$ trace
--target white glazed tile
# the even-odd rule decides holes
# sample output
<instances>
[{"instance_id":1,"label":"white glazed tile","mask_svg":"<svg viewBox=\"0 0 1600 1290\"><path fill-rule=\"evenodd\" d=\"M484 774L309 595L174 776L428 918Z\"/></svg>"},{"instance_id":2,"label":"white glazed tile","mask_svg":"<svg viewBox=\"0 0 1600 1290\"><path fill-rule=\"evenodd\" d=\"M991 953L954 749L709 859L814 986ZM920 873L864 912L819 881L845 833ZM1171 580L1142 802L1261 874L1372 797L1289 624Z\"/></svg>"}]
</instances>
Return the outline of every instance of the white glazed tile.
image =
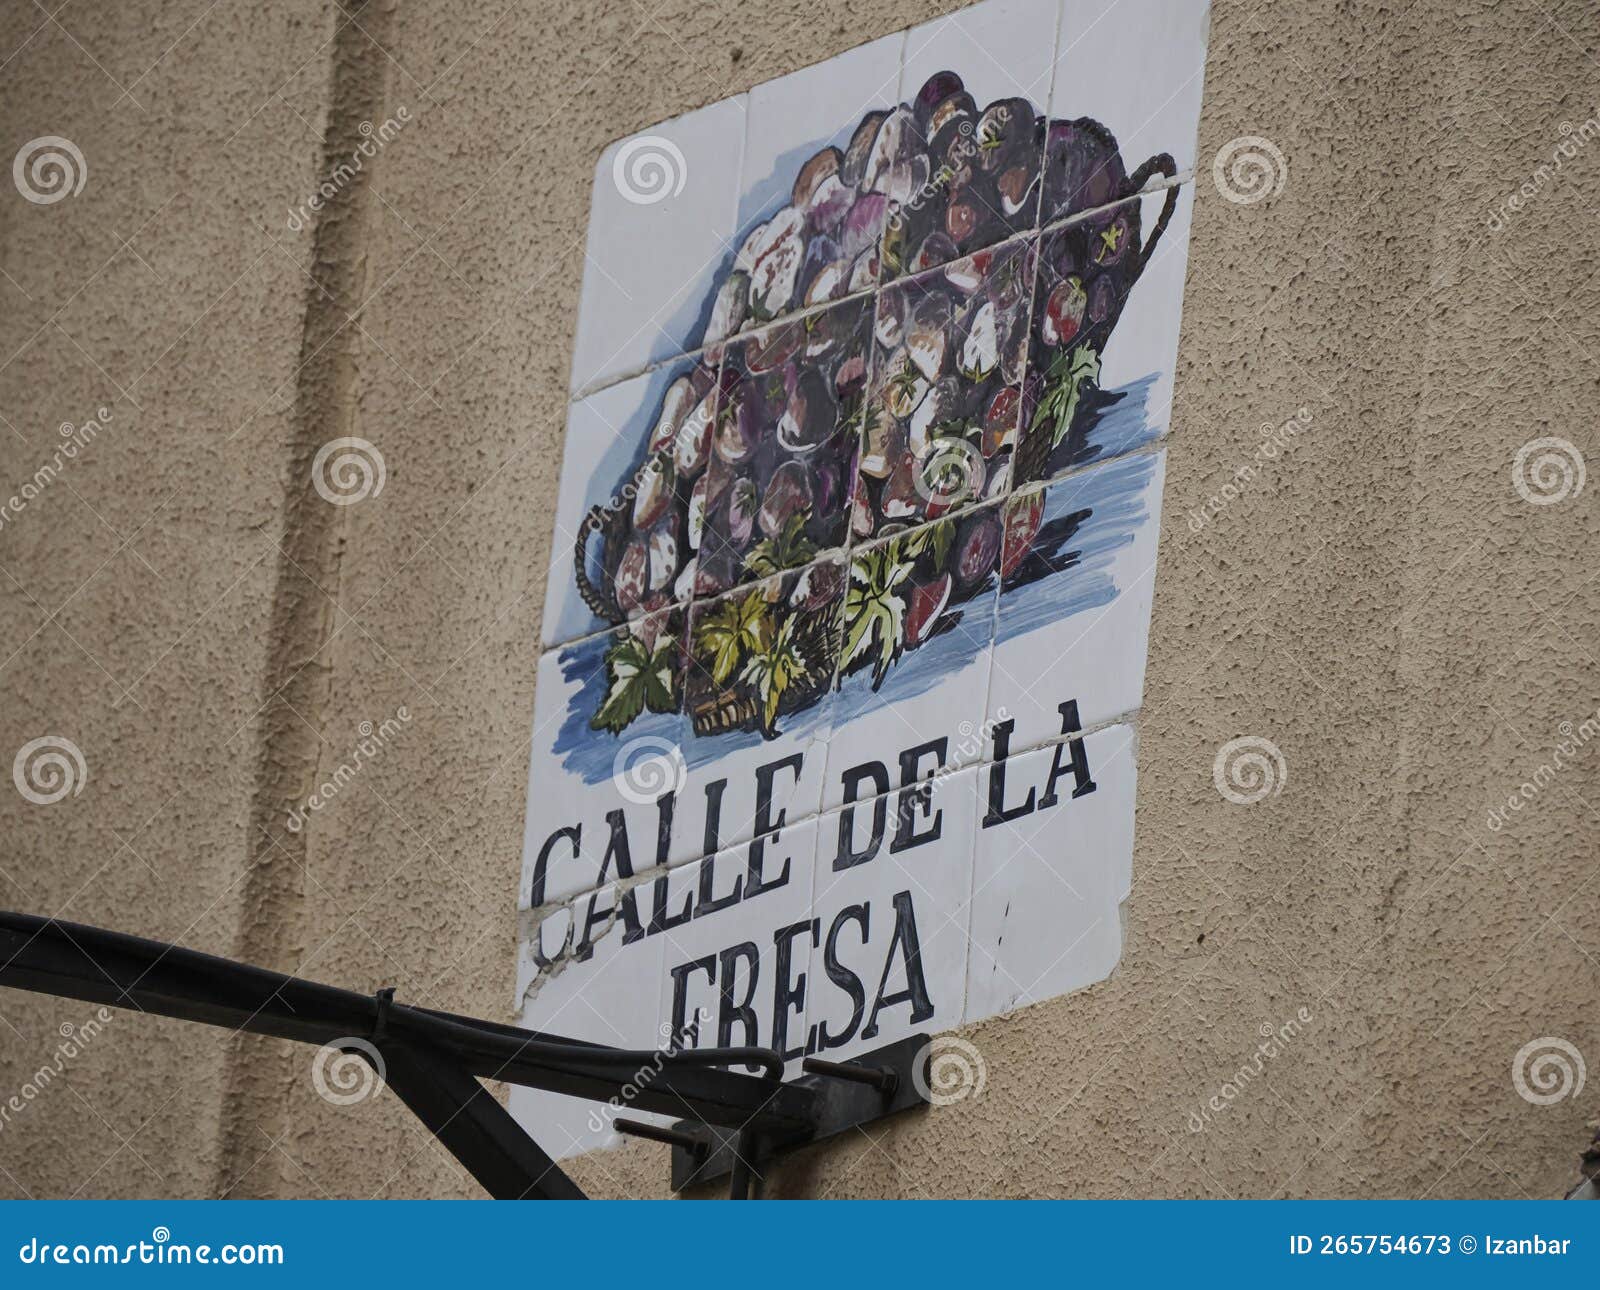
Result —
<instances>
[{"instance_id":1,"label":"white glazed tile","mask_svg":"<svg viewBox=\"0 0 1600 1290\"><path fill-rule=\"evenodd\" d=\"M1101 357L1099 384L1103 391L1127 391L1127 398L1106 416L1096 432L1096 458L1109 457L1155 439L1171 428L1173 392L1194 201L1194 184L1187 183L1176 189L1148 194L1139 199L1143 245L1147 245L1167 201L1173 200L1173 214L1128 295L1121 315Z\"/></svg>"},{"instance_id":2,"label":"white glazed tile","mask_svg":"<svg viewBox=\"0 0 1600 1290\"><path fill-rule=\"evenodd\" d=\"M993 639L996 574L1003 520L999 505L987 505L936 523L949 525L954 535L938 575L929 572L938 556L930 546L911 559L892 556L932 525L857 549L852 556L852 586L860 595L884 575L874 571L888 559L892 570L906 565L888 596L902 607L890 615L863 610L876 625L854 637L859 645L853 658L841 658L822 807L829 811L847 800L889 790L980 757L986 745L981 732L990 672L989 647ZM948 570L959 569L969 546L992 545L986 566L978 565L968 587ZM882 632L898 621L901 640L884 662ZM852 643L852 601L847 597L842 656Z\"/></svg>"},{"instance_id":3,"label":"white glazed tile","mask_svg":"<svg viewBox=\"0 0 1600 1290\"><path fill-rule=\"evenodd\" d=\"M596 166L571 383L576 392L640 371L653 362L692 350L699 345L713 289L732 259L736 202L746 107L745 96L727 99L612 144L602 154Z\"/></svg>"},{"instance_id":4,"label":"white glazed tile","mask_svg":"<svg viewBox=\"0 0 1600 1290\"><path fill-rule=\"evenodd\" d=\"M547 651L540 660L530 758L529 787L519 908L536 908L606 882L624 879L672 860L675 841L689 836L679 803L687 774L682 748L685 724L681 711L644 711L620 734L594 728L590 723L603 712L614 678L606 654L643 629L666 667L675 668L676 701L681 705L681 633L686 611L677 608L647 617L635 625Z\"/></svg>"},{"instance_id":5,"label":"white glazed tile","mask_svg":"<svg viewBox=\"0 0 1600 1290\"><path fill-rule=\"evenodd\" d=\"M659 467L659 483L674 494L662 514L651 519L651 497L640 486L658 482L651 465L661 459L655 448L663 437L669 448L677 443L675 409L704 404L698 415L714 417L716 368L686 361L616 384L569 405L542 627L543 644L548 647L593 634L669 601L686 603L691 592L694 558L686 517L688 480L680 486L678 466ZM602 618L580 593L575 562L579 534L584 537L584 576L611 611ZM643 561L638 567L643 580L639 594L617 588L618 570L630 562L629 545L638 542ZM675 558L667 564L650 540L657 535L670 536Z\"/></svg>"},{"instance_id":6,"label":"white glazed tile","mask_svg":"<svg viewBox=\"0 0 1600 1290\"><path fill-rule=\"evenodd\" d=\"M1128 261L1151 236L1170 191L1128 195L1127 176L1158 152L1194 167L1206 5L1162 0L989 1L649 130L675 179L661 202L627 202L612 171L630 141L610 147L598 165L573 371L573 389L545 613L530 769L518 977L524 1024L601 1042L657 1048L678 1009L701 1020L692 1042L771 1044L780 1011L791 1076L827 1027L835 1058L1007 1010L1103 979L1121 954L1121 906L1131 886L1135 750L1126 718L1140 706L1164 455L1149 448L1168 430L1193 189L1172 184L1173 215L1148 263ZM715 688L691 684L693 624L718 608L716 575L694 596L705 552L686 540L667 588L616 597L619 555L636 534L632 484L653 449L687 453L672 503L686 530L694 481L710 496L716 440L678 436L677 402L688 380L712 427L765 318L805 308L807 334L841 292L870 301L875 335L886 320L867 287L882 273L915 272L923 250L954 283L994 231L947 199L918 226L902 210L919 168L911 143L920 121L947 146L991 103L1019 96L1056 120L1058 180L1106 171L1096 201L1046 210L1047 231L1018 245L1042 247L1070 216L1048 284L1038 255L1040 292L1081 272L1085 311L1075 346L1063 330L1040 351L1038 292L1025 295L1030 331L1010 467L984 503L948 514L960 545L989 514L1010 514L993 561L976 546L973 596L964 597L950 556L919 553L887 618L899 638L880 677L870 664L833 674L849 628L849 565L874 551L873 532L904 542L916 535L917 510L884 518L914 526L889 535L853 505L851 546L827 557L840 586L791 600L799 570L776 579L784 614L829 624L835 644L811 661L831 682L792 690L772 720L748 702L759 631ZM606 655L636 632L659 637L665 621L681 644L657 663L679 682L668 712L645 711L616 734L592 724L618 678ZM561 1157L619 1141L602 1106L517 1089L511 1105L537 1138ZM1068 405L1067 439L1029 439L1058 349L1093 348L1093 381ZM539 975L532 949L622 898L628 911L599 938L593 957ZM910 997L884 1006L874 1035L861 1034L877 994L895 995L911 982L894 940L898 895L913 914L931 1016L914 1015ZM630 511L606 563L591 535L585 567L604 604L597 613L579 593L572 549L591 510L617 497ZM836 870L841 826L863 848L882 807L884 832L871 859ZM825 182L858 135L856 178ZM990 125L990 158L1008 158L1018 140ZM1074 798L1076 750L1094 787ZM902 203L896 242L884 233L891 199ZM752 980L750 1032L739 1010ZM1006 220L1034 221L1027 202ZM913 845L895 848L905 818ZM995 160L993 187L1012 172ZM1062 743L1064 727L1093 733ZM917 841L937 818L941 836Z\"/></svg>"},{"instance_id":7,"label":"white glazed tile","mask_svg":"<svg viewBox=\"0 0 1600 1290\"><path fill-rule=\"evenodd\" d=\"M1121 182L1158 154L1169 154L1179 175L1194 169L1209 13L1207 0L1063 0L1049 116L1057 123L1089 118L1111 132L1121 160L1089 166L1098 176L1086 185L1067 182L1070 194L1063 190L1056 140L1048 147L1045 219L1064 212L1058 201L1068 197L1073 210L1117 200L1133 190Z\"/></svg>"},{"instance_id":8,"label":"white glazed tile","mask_svg":"<svg viewBox=\"0 0 1600 1290\"><path fill-rule=\"evenodd\" d=\"M851 529L858 543L999 497L1010 487L1022 407L1037 240L1031 237L968 256L897 282L881 291L875 319L872 377L867 396Z\"/></svg>"},{"instance_id":9,"label":"white glazed tile","mask_svg":"<svg viewBox=\"0 0 1600 1290\"><path fill-rule=\"evenodd\" d=\"M691 646L686 678L687 781L683 799L687 820L692 816L701 832L683 837L684 846L696 845L672 859L696 858L818 813L835 701L832 684L837 658L846 566L841 557L835 556L695 604L691 617ZM736 660L719 679L718 639L727 640L726 626L750 605L762 609L751 630L770 643L787 637L804 662L805 672L791 675L769 725L759 679L749 672L758 651L748 645L741 646Z\"/></svg>"},{"instance_id":10,"label":"white glazed tile","mask_svg":"<svg viewBox=\"0 0 1600 1290\"><path fill-rule=\"evenodd\" d=\"M1168 187L1076 218L1041 233L1029 337L1029 351L1016 479L1018 486L1128 452L1155 441L1169 429L1193 192L1192 185ZM1171 205L1170 221L1163 230L1160 218Z\"/></svg>"},{"instance_id":11,"label":"white glazed tile","mask_svg":"<svg viewBox=\"0 0 1600 1290\"><path fill-rule=\"evenodd\" d=\"M657 995L639 988L640 981L655 981L661 973L662 945L660 938L646 935L648 912L647 886L625 892L614 885L583 895L557 909L532 931L520 951L518 976L519 1026L558 1037L605 1044L613 1047L656 1050L663 1044ZM616 1111L604 1103L513 1085L509 1109L524 1127L556 1160L617 1144L617 1134L610 1124ZM628 1117L652 1118L634 1109L626 1110Z\"/></svg>"},{"instance_id":12,"label":"white glazed tile","mask_svg":"<svg viewBox=\"0 0 1600 1290\"><path fill-rule=\"evenodd\" d=\"M806 715L802 729L782 732L768 741L755 736L740 736L740 747L749 746L745 755L704 756L690 761L681 802L683 832L676 837L669 863L676 864L708 854L714 849L745 844L751 839L814 817L818 813L827 764L833 696L830 692ZM695 741L689 745L692 759L695 751Z\"/></svg>"},{"instance_id":13,"label":"white glazed tile","mask_svg":"<svg viewBox=\"0 0 1600 1290\"><path fill-rule=\"evenodd\" d=\"M754 1045L779 1049L789 1058L788 1073L796 1075L807 1035L805 979L814 929L810 913L817 822L814 818L714 856L672 869L656 882L663 887L659 938L664 948L660 976L659 1011L666 1030L684 1034L686 1048Z\"/></svg>"},{"instance_id":14,"label":"white glazed tile","mask_svg":"<svg viewBox=\"0 0 1600 1290\"><path fill-rule=\"evenodd\" d=\"M893 109L899 79L903 34L897 34L853 48L825 61L755 87L750 91L737 225L741 236L791 203L794 181L807 162L828 146L846 152L853 132L868 113Z\"/></svg>"},{"instance_id":15,"label":"white glazed tile","mask_svg":"<svg viewBox=\"0 0 1600 1290\"><path fill-rule=\"evenodd\" d=\"M710 597L844 546L851 518L856 462L872 352L872 300L858 297L764 328L728 345L719 383L719 415L704 486L703 523L696 546L696 597Z\"/></svg>"},{"instance_id":16,"label":"white glazed tile","mask_svg":"<svg viewBox=\"0 0 1600 1290\"><path fill-rule=\"evenodd\" d=\"M929 78L941 71L955 71L981 111L996 100L1019 98L1030 100L1036 113L1043 113L1049 99L1059 0L990 0L929 21L907 32L900 91L901 102L912 103Z\"/></svg>"},{"instance_id":17,"label":"white glazed tile","mask_svg":"<svg viewBox=\"0 0 1600 1290\"><path fill-rule=\"evenodd\" d=\"M909 109L913 152L885 239L885 271L890 274L923 269L982 249L1037 224L1044 113L1048 101L1058 12L1057 0L994 0L933 20L908 32L899 96Z\"/></svg>"},{"instance_id":18,"label":"white glazed tile","mask_svg":"<svg viewBox=\"0 0 1600 1290\"><path fill-rule=\"evenodd\" d=\"M818 921L808 980L810 1038L817 1054L840 1061L919 1032L951 1030L962 1018L967 964L967 929L980 770L967 769L825 815L819 824L813 909Z\"/></svg>"},{"instance_id":19,"label":"white glazed tile","mask_svg":"<svg viewBox=\"0 0 1600 1290\"><path fill-rule=\"evenodd\" d=\"M1088 728L1138 709L1141 700L1153 591L1165 452L1135 454L1018 494L1006 506L1013 550L1034 530L1028 552L1002 580L986 720L987 729L1007 738L1013 754L1061 736L1076 714L1076 728Z\"/></svg>"},{"instance_id":20,"label":"white glazed tile","mask_svg":"<svg viewBox=\"0 0 1600 1290\"><path fill-rule=\"evenodd\" d=\"M980 820L975 851L965 1021L969 1023L1087 986L1110 975L1121 955L1121 903L1130 886L1135 800L1135 748L1133 727L1115 725L1076 742L1040 749L980 768ZM1071 759L1076 748L1085 761L1090 789L1081 782Z\"/></svg>"}]
</instances>

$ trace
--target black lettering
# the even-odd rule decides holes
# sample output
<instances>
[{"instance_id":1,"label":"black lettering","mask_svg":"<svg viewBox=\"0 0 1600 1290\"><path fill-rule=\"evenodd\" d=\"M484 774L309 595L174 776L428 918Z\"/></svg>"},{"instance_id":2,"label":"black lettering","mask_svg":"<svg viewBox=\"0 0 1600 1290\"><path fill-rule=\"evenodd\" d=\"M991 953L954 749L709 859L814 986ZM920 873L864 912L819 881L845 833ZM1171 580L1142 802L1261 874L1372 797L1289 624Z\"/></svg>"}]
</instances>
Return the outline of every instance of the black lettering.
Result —
<instances>
[{"instance_id":1,"label":"black lettering","mask_svg":"<svg viewBox=\"0 0 1600 1290\"><path fill-rule=\"evenodd\" d=\"M780 809L774 819L772 808L772 792L774 779L779 770L792 769L798 784L803 763L803 754L796 753L776 761L759 766L756 771L757 791L756 796L755 833L759 836L781 829L785 821L785 812Z\"/></svg>"},{"instance_id":2,"label":"black lettering","mask_svg":"<svg viewBox=\"0 0 1600 1290\"><path fill-rule=\"evenodd\" d=\"M938 840L942 835L942 810L932 812L932 824L920 833L915 830L915 819L919 812L925 817L929 815L933 794L933 783L923 783L901 789L897 802L897 831L890 847L891 854L896 854L923 844Z\"/></svg>"},{"instance_id":3,"label":"black lettering","mask_svg":"<svg viewBox=\"0 0 1600 1290\"><path fill-rule=\"evenodd\" d=\"M547 839L535 860L529 903L531 909L545 904L550 854L556 843L563 839L570 839L574 861L581 856L581 825L576 824L555 831Z\"/></svg>"},{"instance_id":4,"label":"black lettering","mask_svg":"<svg viewBox=\"0 0 1600 1290\"><path fill-rule=\"evenodd\" d=\"M607 882L613 859L616 863L616 878L626 878L634 876L624 808L614 808L606 814L610 830L610 838L596 878L597 887Z\"/></svg>"},{"instance_id":5,"label":"black lettering","mask_svg":"<svg viewBox=\"0 0 1600 1290\"><path fill-rule=\"evenodd\" d=\"M1009 755L1009 740L1015 725L1015 719L1009 719L993 727L994 759L989 770L988 809L982 824L986 829L1027 815L1035 810L1035 791L1030 787L1027 797L1020 805L1010 808L1004 807L1006 767L1006 761Z\"/></svg>"},{"instance_id":6,"label":"black lettering","mask_svg":"<svg viewBox=\"0 0 1600 1290\"><path fill-rule=\"evenodd\" d=\"M920 950L910 891L901 891L892 898L896 913L896 924L871 1014L861 1033L862 1039L870 1039L878 1033L877 1017L883 1009L908 1001L912 1005L909 1024L917 1024L932 1016L934 1009L929 997L920 962ZM890 995L884 993L895 958L897 948L901 953L905 967L907 982L905 989Z\"/></svg>"},{"instance_id":7,"label":"black lettering","mask_svg":"<svg viewBox=\"0 0 1600 1290\"><path fill-rule=\"evenodd\" d=\"M1070 769L1076 784L1071 795L1074 800L1093 791L1097 788L1091 776L1083 740L1067 740L1056 747L1044 794L1038 803L1042 810L1054 806L1057 800L1055 789L1058 780ZM1081 730L1076 700L1068 700L1058 706L1063 719L1063 735ZM1064 767L1062 760L1064 750L1069 756L1068 766Z\"/></svg>"},{"instance_id":8,"label":"black lettering","mask_svg":"<svg viewBox=\"0 0 1600 1290\"><path fill-rule=\"evenodd\" d=\"M868 762L845 771L842 777L844 807L839 814L839 837L837 853L831 865L835 871L841 871L869 861L878 853L886 830L889 781L887 770L881 762ZM862 785L870 780L874 787L872 829L870 840L862 850L854 851L851 846L854 836L855 804L860 798Z\"/></svg>"},{"instance_id":9,"label":"black lettering","mask_svg":"<svg viewBox=\"0 0 1600 1290\"><path fill-rule=\"evenodd\" d=\"M592 957L594 945L592 934L595 928L609 926L615 917L621 918L624 926L623 945L632 944L644 935L644 929L639 920L637 908L637 889L630 889L623 892L615 907L609 905L602 909L599 904L599 892L591 893L587 901L587 910L581 935L578 941L575 957L577 961L586 961Z\"/></svg>"},{"instance_id":10,"label":"black lettering","mask_svg":"<svg viewBox=\"0 0 1600 1290\"><path fill-rule=\"evenodd\" d=\"M686 892L681 912L675 915L669 914L667 907L669 875L664 873L652 882L652 912L647 934L652 935L683 925L693 916L698 916L700 911L694 907L694 894L692 890Z\"/></svg>"},{"instance_id":11,"label":"black lettering","mask_svg":"<svg viewBox=\"0 0 1600 1290\"><path fill-rule=\"evenodd\" d=\"M719 836L722 797L729 781L725 778L713 781L707 784L705 789L706 801L705 825L702 855L709 856L714 854L720 849Z\"/></svg>"},{"instance_id":12,"label":"black lettering","mask_svg":"<svg viewBox=\"0 0 1600 1290\"><path fill-rule=\"evenodd\" d=\"M897 804L897 831L890 848L891 854L897 854L913 847L939 839L942 832L942 811L934 813L930 827L920 834L915 831L915 815L919 810L925 816L929 813L933 792L932 775L945 760L948 740L941 737L901 752L900 758L901 789ZM927 782L919 782L918 763L930 753L934 758Z\"/></svg>"},{"instance_id":13,"label":"black lettering","mask_svg":"<svg viewBox=\"0 0 1600 1290\"><path fill-rule=\"evenodd\" d=\"M786 856L779 875L770 881L764 878L763 869L765 846L768 841L775 841L785 822L786 812L780 808L774 818L772 806L773 781L778 770L792 769L798 782L803 764L802 754L797 753L756 768L757 783L754 839L750 845L744 896L748 899L768 890L785 885L789 880L790 862Z\"/></svg>"},{"instance_id":14,"label":"black lettering","mask_svg":"<svg viewBox=\"0 0 1600 1290\"><path fill-rule=\"evenodd\" d=\"M720 992L718 1026L718 1046L730 1046L733 1042L733 1030L736 1023L743 1031L742 1045L753 1046L759 1043L758 1021L752 1003L757 988L759 973L758 947L752 942L741 942L720 952ZM747 987L741 1000L734 1002L736 961L744 959L748 969ZM753 1071L761 1068L752 1066Z\"/></svg>"},{"instance_id":15,"label":"black lettering","mask_svg":"<svg viewBox=\"0 0 1600 1290\"><path fill-rule=\"evenodd\" d=\"M698 902L693 917L699 918L729 907L739 902L742 895L743 874L736 874L730 891L722 897L713 897L715 878L715 856L708 855L700 863L698 879Z\"/></svg>"},{"instance_id":16,"label":"black lettering","mask_svg":"<svg viewBox=\"0 0 1600 1290\"><path fill-rule=\"evenodd\" d=\"M929 754L933 754L934 758L933 764L929 769L929 777L945 761L947 750L947 739L943 736L915 746L902 752L899 758L900 782L903 789L922 778L918 770L918 763Z\"/></svg>"},{"instance_id":17,"label":"black lettering","mask_svg":"<svg viewBox=\"0 0 1600 1290\"><path fill-rule=\"evenodd\" d=\"M670 972L673 982L673 1013L672 1034L680 1040L686 1036L693 1046L698 1046L698 1026L689 1026L687 1015L687 998L688 978L694 971L704 971L709 985L716 985L716 956L712 954L671 968Z\"/></svg>"},{"instance_id":18,"label":"black lettering","mask_svg":"<svg viewBox=\"0 0 1600 1290\"><path fill-rule=\"evenodd\" d=\"M774 936L775 950L775 987L772 1040L771 1046L786 1062L806 1052L814 1051L815 1027L811 1028L804 1045L789 1049L786 1045L790 1010L804 1010L807 976L803 970L797 980L792 979L794 939L809 933L810 944L814 944L819 926L819 920L808 919L777 930Z\"/></svg>"},{"instance_id":19,"label":"black lettering","mask_svg":"<svg viewBox=\"0 0 1600 1290\"><path fill-rule=\"evenodd\" d=\"M763 871L766 843L777 841L777 834L755 839L749 846L744 895L746 899L787 884L790 872L790 857L784 857L782 868L775 878L767 879Z\"/></svg>"},{"instance_id":20,"label":"black lettering","mask_svg":"<svg viewBox=\"0 0 1600 1290\"><path fill-rule=\"evenodd\" d=\"M844 908L834 918L824 943L824 969L830 981L847 993L854 1006L847 1027L837 1036L830 1034L826 1022L821 1023L817 1034L822 1050L842 1046L853 1038L865 1012L866 996L864 985L859 976L841 962L838 956L839 933L848 922L859 923L862 945L866 945L869 932L869 906L863 903Z\"/></svg>"},{"instance_id":21,"label":"black lettering","mask_svg":"<svg viewBox=\"0 0 1600 1290\"><path fill-rule=\"evenodd\" d=\"M675 809L676 790L669 790L657 799L658 815L656 860L655 865L664 866L669 862L672 827Z\"/></svg>"},{"instance_id":22,"label":"black lettering","mask_svg":"<svg viewBox=\"0 0 1600 1290\"><path fill-rule=\"evenodd\" d=\"M561 944L555 954L547 956L543 949L543 935L545 928L549 926L554 918L546 918L533 933L532 958L538 968L545 968L562 958L570 951L572 942L574 928L572 918L568 916L565 933Z\"/></svg>"}]
</instances>

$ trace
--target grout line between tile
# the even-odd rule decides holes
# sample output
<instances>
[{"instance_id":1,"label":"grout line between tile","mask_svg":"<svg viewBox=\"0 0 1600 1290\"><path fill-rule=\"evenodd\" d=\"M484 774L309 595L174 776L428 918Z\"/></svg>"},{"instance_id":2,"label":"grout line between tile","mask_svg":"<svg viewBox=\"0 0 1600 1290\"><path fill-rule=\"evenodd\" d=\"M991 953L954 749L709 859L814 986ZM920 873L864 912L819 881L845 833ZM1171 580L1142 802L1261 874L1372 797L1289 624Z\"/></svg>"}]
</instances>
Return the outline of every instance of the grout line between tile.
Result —
<instances>
[{"instance_id":1,"label":"grout line between tile","mask_svg":"<svg viewBox=\"0 0 1600 1290\"><path fill-rule=\"evenodd\" d=\"M844 810L871 807L881 800L893 799L926 783L940 784L970 774L976 777L996 763L992 756L984 756L975 761L937 770L913 785L899 787L833 807L806 812L765 833L724 846L714 852L697 854L664 864L654 865L533 907L521 906L519 897L518 917L523 940L528 930L564 908L596 894L614 890L622 892L651 883L669 873L712 857L745 850L754 842L774 838L784 832L840 815ZM1008 762L1068 743L1080 741L1118 727L1127 726L1137 743L1138 719L1142 710L1142 698L1140 706L1105 718L1069 734L1061 734L1008 750ZM822 778L827 779L826 760Z\"/></svg>"},{"instance_id":2,"label":"grout line between tile","mask_svg":"<svg viewBox=\"0 0 1600 1290\"><path fill-rule=\"evenodd\" d=\"M824 303L791 310L753 326L743 328L718 341L692 347L568 392L568 405L581 402L609 388L654 373L678 363L699 359L714 349L780 324L813 315L854 300L877 297L885 287L913 281L942 272L946 265L937 266L840 296ZM952 263L986 252L995 252L1005 247L1082 222L1169 188L1180 188L1193 181L1196 172L1191 168L1172 177L1153 180L1140 190L1108 203L1082 210L1043 225L1021 230L988 246L956 258Z\"/></svg>"}]
</instances>

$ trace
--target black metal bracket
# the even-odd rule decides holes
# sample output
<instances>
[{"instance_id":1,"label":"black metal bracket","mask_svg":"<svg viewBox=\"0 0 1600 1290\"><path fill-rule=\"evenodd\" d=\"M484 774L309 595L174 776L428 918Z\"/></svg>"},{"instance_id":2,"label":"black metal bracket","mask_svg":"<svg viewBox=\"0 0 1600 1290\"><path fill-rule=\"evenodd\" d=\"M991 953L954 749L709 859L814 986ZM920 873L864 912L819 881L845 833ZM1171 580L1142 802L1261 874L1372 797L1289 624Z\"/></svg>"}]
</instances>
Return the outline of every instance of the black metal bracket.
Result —
<instances>
[{"instance_id":1,"label":"black metal bracket","mask_svg":"<svg viewBox=\"0 0 1600 1290\"><path fill-rule=\"evenodd\" d=\"M814 1093L814 1118L802 1134L759 1126L752 1131L735 1131L684 1120L663 1131L673 1143L671 1186L676 1191L748 1172L752 1186L758 1190L764 1184L767 1168L775 1157L891 1115L927 1104L925 1067L930 1037L919 1033L842 1063L810 1058L803 1060L804 1073L792 1085Z\"/></svg>"},{"instance_id":2,"label":"black metal bracket","mask_svg":"<svg viewBox=\"0 0 1600 1290\"><path fill-rule=\"evenodd\" d=\"M387 1084L435 1137L469 1170L490 1195L498 1199L585 1199L584 1194L479 1081L440 1060L436 1054L391 1042L378 1048L387 1068L382 1074Z\"/></svg>"},{"instance_id":3,"label":"black metal bracket","mask_svg":"<svg viewBox=\"0 0 1600 1290\"><path fill-rule=\"evenodd\" d=\"M0 985L360 1053L380 1070L390 1088L495 1199L582 1199L584 1194L480 1082L482 1077L662 1114L693 1113L669 1130L617 1121L617 1127L674 1143L673 1187L729 1176L732 1196L759 1195L765 1167L773 1156L923 1102L914 1068L927 1048L926 1036L913 1037L847 1064L806 1060L807 1075L785 1084L779 1054L759 1048L624 1050L395 1002L392 990L360 994L173 945L74 923L0 910ZM752 1076L724 1067L765 1066L768 1075ZM636 1077L646 1067L656 1073L648 1083Z\"/></svg>"}]
</instances>

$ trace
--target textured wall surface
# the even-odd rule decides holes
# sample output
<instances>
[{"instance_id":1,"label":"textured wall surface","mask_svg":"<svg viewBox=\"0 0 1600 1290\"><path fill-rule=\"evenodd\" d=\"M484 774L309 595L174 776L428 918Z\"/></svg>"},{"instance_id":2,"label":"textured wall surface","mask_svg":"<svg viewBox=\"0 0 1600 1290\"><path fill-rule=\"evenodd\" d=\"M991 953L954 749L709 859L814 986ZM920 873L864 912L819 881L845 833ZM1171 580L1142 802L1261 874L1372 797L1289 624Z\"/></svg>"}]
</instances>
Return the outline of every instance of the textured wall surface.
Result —
<instances>
[{"instance_id":1,"label":"textured wall surface","mask_svg":"<svg viewBox=\"0 0 1600 1290\"><path fill-rule=\"evenodd\" d=\"M1592 849L1600 764L1580 725L1600 707L1594 492L1526 501L1512 466L1524 443L1555 436L1592 455L1600 285L1593 261L1600 196L1600 15L1582 1L1261 4L1216 0L1212 20L1194 221L1142 734L1135 880L1122 965L1107 983L968 1030L987 1067L981 1095L812 1150L777 1171L777 1195L1555 1195L1572 1183L1594 1089L1541 1106L1517 1094L1513 1056L1544 1036L1599 1056L1600 891ZM0 141L5 159L39 135L71 138L88 167L81 193L46 205L0 189L0 494L18 490L99 407L110 417L91 445L0 526L0 754L51 734L83 751L82 792L40 806L0 780L0 906L112 926L435 1007L509 1017L529 721L591 171L607 141L953 7L942 3L542 3L79 0L0 11ZM1 1004L0 1117L0 1195L475 1195L478 1188L387 1093L343 1108L317 1096L309 1050L125 1014L61 1051L94 1009L6 990ZM380 445L385 488L357 506L329 506L311 486L317 448L344 435ZM1288 767L1277 793L1250 807L1225 800L1212 781L1217 748L1241 735L1270 739ZM1208 162L1237 136L1265 136L1283 154L1282 189L1258 203L1226 200ZM574 1167L596 1195L663 1194L665 1149L640 1145ZM336 799L293 832L284 814L401 706L405 727ZM308 219L289 218L325 177L403 107L404 126ZM1574 751L1498 829L1488 819L1566 740ZM1259 432L1303 410L1310 426L1273 457ZM1263 1033L1304 1015L1295 1037L1256 1067Z\"/></svg>"}]
</instances>

